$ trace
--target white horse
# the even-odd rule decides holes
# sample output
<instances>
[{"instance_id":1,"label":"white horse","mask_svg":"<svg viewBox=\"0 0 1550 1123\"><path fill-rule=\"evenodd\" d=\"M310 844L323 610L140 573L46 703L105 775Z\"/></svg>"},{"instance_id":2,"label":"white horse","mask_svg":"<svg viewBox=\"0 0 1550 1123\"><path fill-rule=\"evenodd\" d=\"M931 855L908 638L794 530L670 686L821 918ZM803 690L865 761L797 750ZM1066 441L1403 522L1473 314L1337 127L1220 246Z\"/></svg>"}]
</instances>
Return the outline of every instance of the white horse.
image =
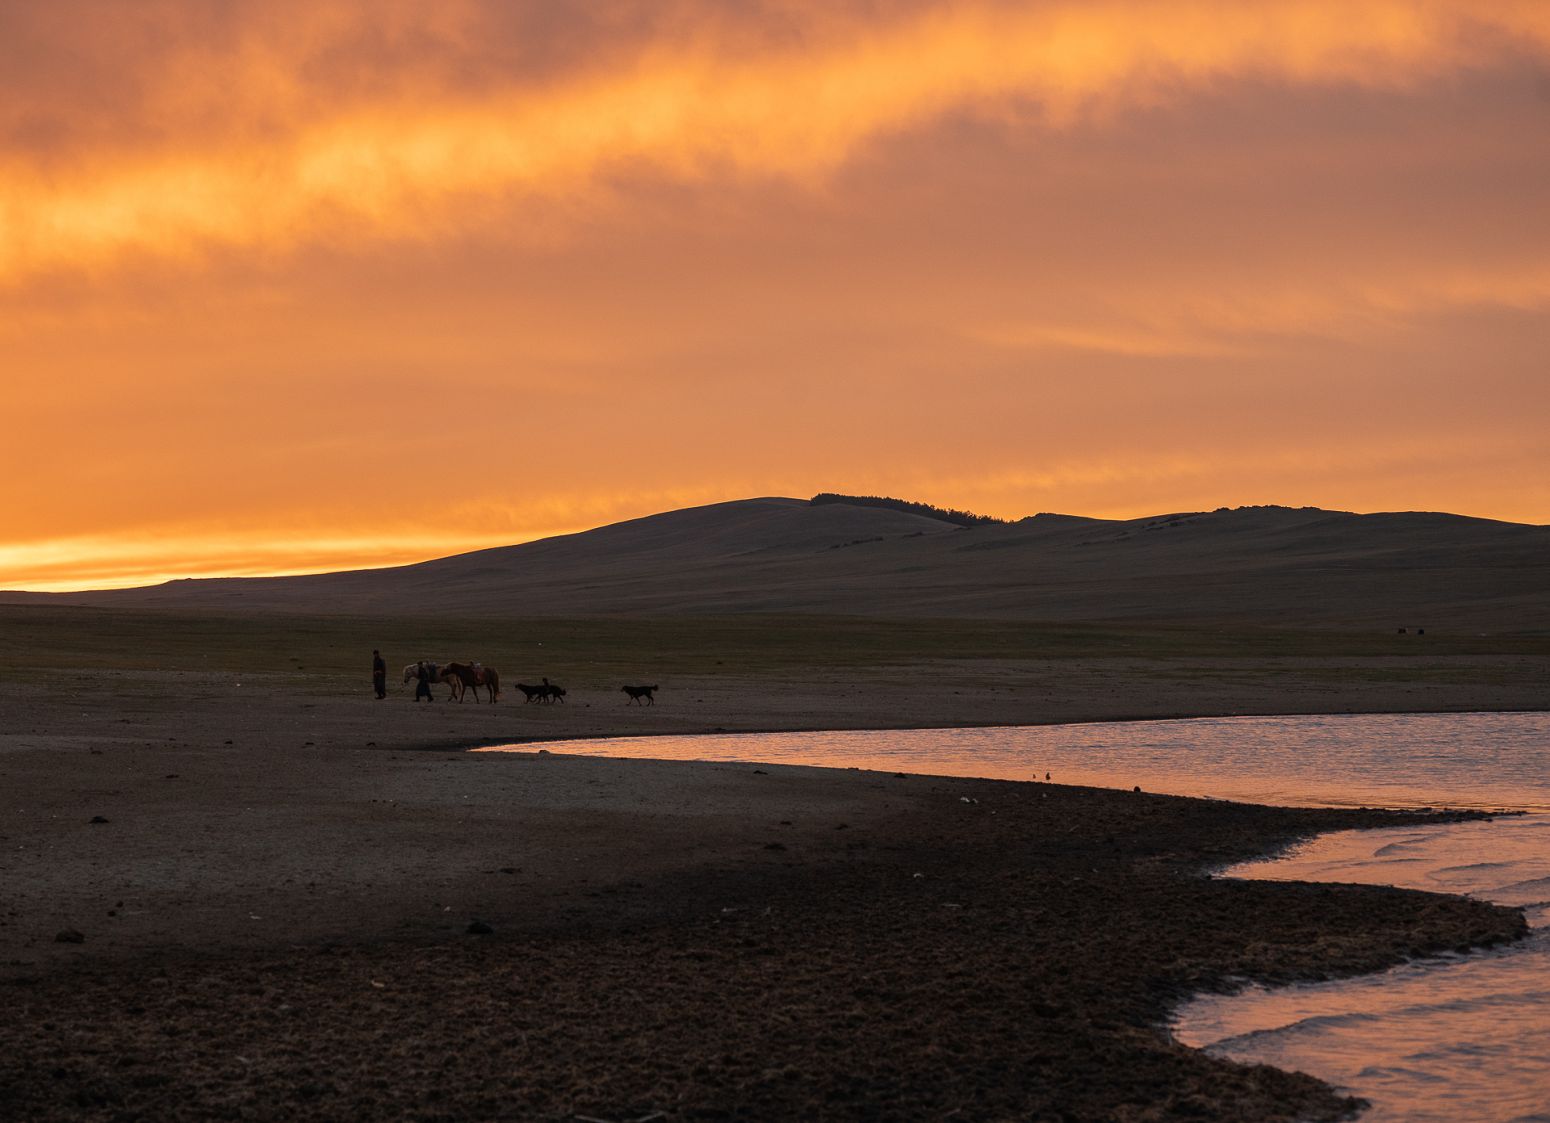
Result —
<instances>
[{"instance_id":1,"label":"white horse","mask_svg":"<svg viewBox=\"0 0 1550 1123\"><path fill-rule=\"evenodd\" d=\"M448 670L450 664L424 661L423 665L429 669L431 683L448 683L452 690L449 700L460 699L463 689L462 679ZM407 684L417 679L421 662L417 662L405 665L403 672L403 683Z\"/></svg>"}]
</instances>

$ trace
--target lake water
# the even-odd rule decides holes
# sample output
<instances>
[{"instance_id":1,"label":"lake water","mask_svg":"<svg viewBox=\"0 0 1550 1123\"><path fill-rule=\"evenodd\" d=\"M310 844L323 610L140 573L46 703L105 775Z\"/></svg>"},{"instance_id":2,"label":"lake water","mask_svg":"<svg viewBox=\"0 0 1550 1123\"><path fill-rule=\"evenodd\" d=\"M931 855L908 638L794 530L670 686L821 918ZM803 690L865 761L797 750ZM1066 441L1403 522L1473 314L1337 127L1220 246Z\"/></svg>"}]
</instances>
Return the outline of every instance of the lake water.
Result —
<instances>
[{"instance_id":1,"label":"lake water","mask_svg":"<svg viewBox=\"0 0 1550 1123\"><path fill-rule=\"evenodd\" d=\"M1231 1059L1305 1071L1372 1101L1363 1123L1550 1123L1550 814L1481 823L1344 832L1319 837L1284 859L1247 864L1225 871L1230 876L1384 884L1464 894L1524 908L1534 930L1527 940L1498 950L1416 961L1384 973L1338 982L1268 989L1256 987L1231 997L1200 997L1177 1012L1173 1032L1185 1043Z\"/></svg>"},{"instance_id":2,"label":"lake water","mask_svg":"<svg viewBox=\"0 0 1550 1123\"><path fill-rule=\"evenodd\" d=\"M1437 806L1550 811L1550 713L1411 715L1311 715L1098 723L1056 726L665 736L548 742L541 746L551 751L637 758L802 764L1022 780L1043 778L1047 771L1054 782L1111 787L1289 805ZM511 745L499 750L534 751L536 745Z\"/></svg>"},{"instance_id":3,"label":"lake water","mask_svg":"<svg viewBox=\"0 0 1550 1123\"><path fill-rule=\"evenodd\" d=\"M1418 1123L1466 1120L1477 1123L1550 1123L1550 713L1251 717L1006 728L652 737L546 743L550 751L627 757L802 764L1011 779L1051 778L1057 782L1292 805L1515 808L1532 814L1490 822L1338 833L1320 837L1289 855L1224 871L1232 876L1390 884L1470 895L1525 908L1535 932L1507 949L1418 961L1384 973L1351 980L1202 997L1179 1011L1174 1031L1182 1041L1225 1057L1306 1071L1374 1103L1363 1123ZM534 751L536 745L512 745L501 750Z\"/></svg>"}]
</instances>

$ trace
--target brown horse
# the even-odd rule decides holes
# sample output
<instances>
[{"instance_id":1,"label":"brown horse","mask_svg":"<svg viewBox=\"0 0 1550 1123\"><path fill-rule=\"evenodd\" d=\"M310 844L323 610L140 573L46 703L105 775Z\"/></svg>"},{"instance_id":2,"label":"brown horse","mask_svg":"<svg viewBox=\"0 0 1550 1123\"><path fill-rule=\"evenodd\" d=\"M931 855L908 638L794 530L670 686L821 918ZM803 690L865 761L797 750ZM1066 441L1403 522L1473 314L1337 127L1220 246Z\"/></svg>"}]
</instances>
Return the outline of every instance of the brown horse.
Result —
<instances>
[{"instance_id":1,"label":"brown horse","mask_svg":"<svg viewBox=\"0 0 1550 1123\"><path fill-rule=\"evenodd\" d=\"M499 695L499 677L496 669L476 664L452 662L443 669L445 675L456 680L460 688L456 692L460 702L466 689L472 688L478 702L478 687L483 686L487 689L489 696L487 700L491 703L497 702Z\"/></svg>"}]
</instances>

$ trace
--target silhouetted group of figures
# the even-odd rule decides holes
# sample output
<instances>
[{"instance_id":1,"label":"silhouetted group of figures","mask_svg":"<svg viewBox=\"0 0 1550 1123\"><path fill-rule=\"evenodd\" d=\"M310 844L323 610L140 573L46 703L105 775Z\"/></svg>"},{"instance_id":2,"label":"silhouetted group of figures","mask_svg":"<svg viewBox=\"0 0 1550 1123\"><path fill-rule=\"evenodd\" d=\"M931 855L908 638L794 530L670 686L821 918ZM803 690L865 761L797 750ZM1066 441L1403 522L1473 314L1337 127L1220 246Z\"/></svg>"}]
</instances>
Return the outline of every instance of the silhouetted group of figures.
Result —
<instances>
[{"instance_id":1,"label":"silhouetted group of figures","mask_svg":"<svg viewBox=\"0 0 1550 1123\"><path fill-rule=\"evenodd\" d=\"M403 683L415 682L415 701L435 701L431 686L438 681L448 683L452 690L450 698L461 701L466 690L473 689L477 702L479 688L484 687L488 693L488 701L492 703L498 699L500 692L499 676L496 670L476 662L439 664L422 660L405 666L403 676ZM544 677L538 685L516 683L517 689L523 692L527 703L564 703L568 690ZM378 700L387 697L386 663L379 650L374 650L372 666L373 689ZM628 704L654 705L654 696L658 685L622 686Z\"/></svg>"},{"instance_id":2,"label":"silhouetted group of figures","mask_svg":"<svg viewBox=\"0 0 1550 1123\"><path fill-rule=\"evenodd\" d=\"M451 690L450 698L461 702L471 689L477 702L480 688L484 688L488 693L487 701L493 703L498 699L500 692L500 677L495 668L486 666L476 661L437 663L422 660L404 667L403 683L416 682L415 700L434 701L431 686L438 682L447 684Z\"/></svg>"}]
</instances>

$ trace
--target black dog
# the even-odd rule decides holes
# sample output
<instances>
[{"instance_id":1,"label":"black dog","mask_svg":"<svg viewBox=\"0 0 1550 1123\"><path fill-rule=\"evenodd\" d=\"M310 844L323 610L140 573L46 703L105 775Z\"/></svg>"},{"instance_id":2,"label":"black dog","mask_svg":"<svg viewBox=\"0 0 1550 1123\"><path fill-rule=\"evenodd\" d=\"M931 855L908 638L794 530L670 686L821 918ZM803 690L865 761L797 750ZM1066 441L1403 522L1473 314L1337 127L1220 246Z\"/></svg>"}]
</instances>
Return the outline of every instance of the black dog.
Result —
<instances>
[{"instance_id":1,"label":"black dog","mask_svg":"<svg viewBox=\"0 0 1550 1123\"><path fill-rule=\"evenodd\" d=\"M563 703L567 690L557 684L551 684L545 676L540 685L533 685L517 683L516 688L525 694L527 704L535 701L547 703L555 700Z\"/></svg>"},{"instance_id":2,"label":"black dog","mask_svg":"<svg viewBox=\"0 0 1550 1123\"><path fill-rule=\"evenodd\" d=\"M642 698L646 698L646 704L654 705L654 692L660 688L656 685L646 685L642 686L622 686L622 691L628 695L631 701L626 704L639 703Z\"/></svg>"}]
</instances>

